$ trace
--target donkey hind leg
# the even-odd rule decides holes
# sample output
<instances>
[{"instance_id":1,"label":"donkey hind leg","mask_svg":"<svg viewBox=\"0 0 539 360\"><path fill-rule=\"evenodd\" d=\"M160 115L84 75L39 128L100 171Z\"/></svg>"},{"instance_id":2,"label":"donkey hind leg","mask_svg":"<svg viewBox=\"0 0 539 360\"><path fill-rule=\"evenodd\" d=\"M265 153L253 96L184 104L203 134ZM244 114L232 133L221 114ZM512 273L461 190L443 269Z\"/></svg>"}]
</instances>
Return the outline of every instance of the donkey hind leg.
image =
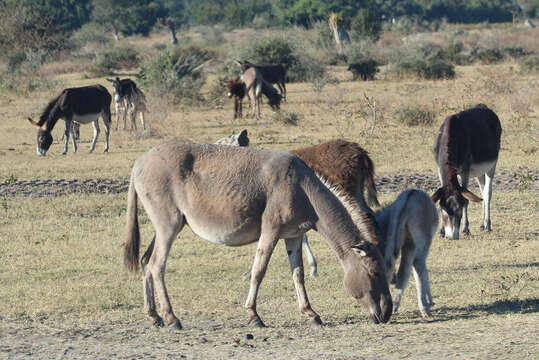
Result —
<instances>
[{"instance_id":1,"label":"donkey hind leg","mask_svg":"<svg viewBox=\"0 0 539 360\"><path fill-rule=\"evenodd\" d=\"M496 167L496 163L487 173L482 175L477 178L478 180L483 199L482 205L483 205L482 217L483 219L480 229L487 232L491 232L490 208L490 204L492 193L492 183Z\"/></svg>"},{"instance_id":2,"label":"donkey hind leg","mask_svg":"<svg viewBox=\"0 0 539 360\"><path fill-rule=\"evenodd\" d=\"M93 138L89 151L90 153L94 151L100 131L98 120L99 119L95 119L93 123L94 133Z\"/></svg>"},{"instance_id":3,"label":"donkey hind leg","mask_svg":"<svg viewBox=\"0 0 539 360\"><path fill-rule=\"evenodd\" d=\"M308 239L306 234L304 234L303 237L302 243L303 247L310 269L310 276L313 277L318 277L317 266L317 262L313 252L312 251L308 242Z\"/></svg>"},{"instance_id":4,"label":"donkey hind leg","mask_svg":"<svg viewBox=\"0 0 539 360\"><path fill-rule=\"evenodd\" d=\"M145 311L149 317L152 325L157 326L164 326L163 319L157 314L154 293L154 284L152 275L147 266L150 258L153 252L154 247L155 243L155 233L153 238L147 249L142 257L140 261L143 279L144 299L144 303Z\"/></svg>"},{"instance_id":5,"label":"donkey hind leg","mask_svg":"<svg viewBox=\"0 0 539 360\"><path fill-rule=\"evenodd\" d=\"M256 310L256 300L259 288L266 271L271 256L279 238L278 237L278 229L274 228L264 230L264 224L262 224L262 233L258 242L257 248L251 273L250 287L245 306L249 314L249 324L256 327L265 327L265 324L263 323Z\"/></svg>"},{"instance_id":6,"label":"donkey hind leg","mask_svg":"<svg viewBox=\"0 0 539 360\"><path fill-rule=\"evenodd\" d=\"M170 248L175 238L185 225L185 220L182 214L176 211L162 212L157 217L152 210L147 212L155 228L155 235L153 243L153 250L149 256L148 265L143 267L144 271L144 278L143 283L145 298L145 308L150 318L151 323L157 325L164 322L168 326L173 329L182 329L181 321L174 315L165 284L165 274L166 262ZM153 286L154 284L161 307L161 318L157 316L155 309ZM150 252L151 244L147 251Z\"/></svg>"},{"instance_id":7,"label":"donkey hind leg","mask_svg":"<svg viewBox=\"0 0 539 360\"><path fill-rule=\"evenodd\" d=\"M414 276L416 284L418 303L421 314L423 318L431 317L430 307L434 304L432 299L432 295L430 289L430 285L428 271L426 264L426 254L421 253L417 255L415 259L413 264Z\"/></svg>"},{"instance_id":8,"label":"donkey hind leg","mask_svg":"<svg viewBox=\"0 0 539 360\"><path fill-rule=\"evenodd\" d=\"M319 325L323 324L320 317L312 308L309 302L304 283L304 272L302 254L302 243L306 238L304 236L296 238L285 239L286 248L288 255L290 266L292 276L298 300L300 311L312 318L313 323Z\"/></svg>"},{"instance_id":9,"label":"donkey hind leg","mask_svg":"<svg viewBox=\"0 0 539 360\"><path fill-rule=\"evenodd\" d=\"M393 313L397 313L404 292L407 286L409 279L411 273L413 260L414 258L415 246L413 241L409 240L410 241L404 241L404 244L401 250L401 258L398 271L397 276L394 294L392 299L393 301ZM388 279L388 283L389 281L392 279Z\"/></svg>"}]
</instances>

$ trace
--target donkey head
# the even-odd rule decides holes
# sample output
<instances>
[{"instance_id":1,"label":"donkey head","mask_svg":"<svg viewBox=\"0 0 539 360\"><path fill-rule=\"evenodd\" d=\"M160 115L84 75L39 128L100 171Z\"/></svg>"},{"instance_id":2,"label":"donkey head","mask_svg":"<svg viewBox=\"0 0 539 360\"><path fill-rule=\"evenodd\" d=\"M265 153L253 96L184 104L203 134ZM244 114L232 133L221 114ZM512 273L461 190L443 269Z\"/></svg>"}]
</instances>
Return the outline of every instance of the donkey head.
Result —
<instances>
[{"instance_id":1,"label":"donkey head","mask_svg":"<svg viewBox=\"0 0 539 360\"><path fill-rule=\"evenodd\" d=\"M442 217L442 232L444 236L450 239L458 239L461 219L462 219L463 209L467 206L469 201L480 202L483 200L478 197L465 188L460 186L455 186L445 185L437 190L432 196L432 200L436 203L439 200Z\"/></svg>"},{"instance_id":2,"label":"donkey head","mask_svg":"<svg viewBox=\"0 0 539 360\"><path fill-rule=\"evenodd\" d=\"M53 138L50 132L50 131L47 130L38 125L38 123L34 121L30 118L28 118L29 122L34 126L38 127L37 138L37 154L40 156L45 156L53 141Z\"/></svg>"},{"instance_id":3,"label":"donkey head","mask_svg":"<svg viewBox=\"0 0 539 360\"><path fill-rule=\"evenodd\" d=\"M278 93L276 93L269 96L268 97L268 103L274 111L275 110L279 110L280 108L280 104L282 99L282 95Z\"/></svg>"},{"instance_id":4,"label":"donkey head","mask_svg":"<svg viewBox=\"0 0 539 360\"><path fill-rule=\"evenodd\" d=\"M112 83L114 94L114 98L116 102L119 102L125 95L120 78L116 77L115 79L111 79L107 78L106 80Z\"/></svg>"},{"instance_id":5,"label":"donkey head","mask_svg":"<svg viewBox=\"0 0 539 360\"><path fill-rule=\"evenodd\" d=\"M246 129L243 130L237 134L232 135L218 140L216 144L226 145L230 145L244 147L248 147L249 145L249 141L248 134Z\"/></svg>"},{"instance_id":6,"label":"donkey head","mask_svg":"<svg viewBox=\"0 0 539 360\"><path fill-rule=\"evenodd\" d=\"M227 95L230 99L232 96L236 96L242 99L245 95L245 83L238 77L235 78L231 78L227 79L226 84L227 90Z\"/></svg>"},{"instance_id":7,"label":"donkey head","mask_svg":"<svg viewBox=\"0 0 539 360\"><path fill-rule=\"evenodd\" d=\"M369 318L375 323L385 323L389 321L393 310L393 304L386 277L386 271L383 258L377 246L365 241L361 241L360 243L353 246L351 251L345 258L343 262L344 268L344 284L349 294L353 297L369 311Z\"/></svg>"}]
</instances>

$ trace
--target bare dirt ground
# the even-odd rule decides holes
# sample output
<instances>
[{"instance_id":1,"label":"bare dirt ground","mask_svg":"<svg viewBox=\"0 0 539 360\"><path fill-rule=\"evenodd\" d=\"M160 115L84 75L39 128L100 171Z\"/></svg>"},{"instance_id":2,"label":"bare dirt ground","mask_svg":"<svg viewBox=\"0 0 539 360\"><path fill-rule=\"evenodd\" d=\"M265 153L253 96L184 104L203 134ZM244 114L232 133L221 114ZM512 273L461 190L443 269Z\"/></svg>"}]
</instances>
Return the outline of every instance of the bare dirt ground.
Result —
<instances>
[{"instance_id":1,"label":"bare dirt ground","mask_svg":"<svg viewBox=\"0 0 539 360\"><path fill-rule=\"evenodd\" d=\"M115 179L105 178L95 178L93 179L52 179L14 180L6 180L0 184L0 197L13 197L17 196L34 197L63 196L76 193L83 194L98 193L113 194L126 192L130 181L126 178ZM430 192L435 191L439 185L438 177L433 174L387 174L375 177L378 192L383 193L399 192L411 188L415 188ZM501 169L495 174L493 187L495 192L499 191L506 192L518 190L522 187L527 185L526 191L539 191L539 170L531 170L523 166L517 174L525 174L531 178L524 180L513 172ZM470 189L476 190L477 184L473 180Z\"/></svg>"}]
</instances>

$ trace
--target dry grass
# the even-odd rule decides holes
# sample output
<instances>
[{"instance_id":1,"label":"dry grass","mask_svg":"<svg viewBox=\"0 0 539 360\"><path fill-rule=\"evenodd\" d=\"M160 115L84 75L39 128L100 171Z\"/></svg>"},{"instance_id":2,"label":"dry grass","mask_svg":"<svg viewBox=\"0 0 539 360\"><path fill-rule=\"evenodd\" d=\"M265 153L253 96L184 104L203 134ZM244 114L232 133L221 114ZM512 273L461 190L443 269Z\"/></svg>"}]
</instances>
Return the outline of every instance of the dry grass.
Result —
<instances>
[{"instance_id":1,"label":"dry grass","mask_svg":"<svg viewBox=\"0 0 539 360\"><path fill-rule=\"evenodd\" d=\"M184 230L174 246L168 263L167 282L172 302L186 329L178 335L145 327L140 279L127 274L120 263L126 194L33 199L20 197L0 199L0 260L4 267L0 275L0 332L3 338L0 353L9 357L72 357L93 358L186 356L197 358L250 358L254 356L280 358L396 358L400 357L533 358L539 353L537 334L539 296L537 204L536 191L506 193L494 192L492 216L494 232L486 235L477 231L481 205L471 205L470 215L473 236L456 241L435 238L429 259L433 295L436 302L433 321L423 321L418 312L412 280L398 314L385 326L367 324L365 312L349 298L342 286L342 270L331 250L315 232L311 234L311 243L320 265L320 278L306 280L312 304L328 325L320 329L308 327L299 313L283 245L279 244L260 293L258 310L270 329L256 330L245 328L246 314L242 307L249 286L239 278L250 267L254 246L232 249L215 246ZM498 169L520 172L522 166L535 170L539 168L539 158L532 149L537 140L539 97L537 77L520 75L512 64L489 66L457 67L457 79L440 81L398 81L351 82L351 74L342 67L331 68L332 76L341 81L315 92L309 83L288 85L288 100L281 108L301 115L297 127L274 122L269 107L264 104L261 122L249 118L232 121L232 103L226 100L225 107L171 107L157 95L149 99L154 136L138 139L132 132L112 131L110 154L102 154L103 140L98 141L95 154L86 154L92 134L91 126L82 126L80 153L61 156L62 145L55 142L45 158L35 156L35 131L25 120L27 116L36 117L53 94L36 91L30 98L4 92L0 98L1 111L0 179L128 177L133 162L142 152L167 139L183 138L206 143L247 127L253 146L287 150L340 137L359 142L371 155L379 175L401 173L436 173L431 149L438 126L446 116L483 101L497 112L503 125L502 146ZM394 112L404 104L416 104L430 108L437 114L434 126L409 127L394 119ZM87 79L80 73L56 75L66 87L97 83L110 87L103 78ZM369 110L362 101L365 94L376 100L381 112L372 136ZM141 222L144 247L148 244L153 229L144 216ZM56 142L61 136L63 123L53 133ZM397 194L382 196L384 202L391 201ZM248 332L256 338L251 341L244 339Z\"/></svg>"}]
</instances>

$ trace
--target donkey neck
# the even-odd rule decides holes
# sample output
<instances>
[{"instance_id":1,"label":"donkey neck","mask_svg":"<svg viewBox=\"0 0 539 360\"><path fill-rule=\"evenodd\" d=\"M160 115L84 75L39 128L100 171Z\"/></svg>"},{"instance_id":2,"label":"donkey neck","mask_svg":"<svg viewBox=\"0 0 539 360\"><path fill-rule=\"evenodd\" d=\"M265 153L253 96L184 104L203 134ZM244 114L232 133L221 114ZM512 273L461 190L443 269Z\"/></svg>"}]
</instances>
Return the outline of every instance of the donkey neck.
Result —
<instances>
[{"instance_id":1,"label":"donkey neck","mask_svg":"<svg viewBox=\"0 0 539 360\"><path fill-rule=\"evenodd\" d=\"M443 127L443 131L439 139L440 144L437 144L438 150L438 161L441 181L443 186L448 186L452 188L458 188L459 184L457 176L459 167L463 165L459 163L458 155L459 147L458 135L453 123L456 122L454 115L446 119L446 122Z\"/></svg>"},{"instance_id":2,"label":"donkey neck","mask_svg":"<svg viewBox=\"0 0 539 360\"><path fill-rule=\"evenodd\" d=\"M305 177L302 187L310 201L317 216L315 223L316 230L324 237L341 261L343 261L352 250L352 246L358 243L362 235L355 224L350 214L331 188L326 187L319 181L315 181L311 178Z\"/></svg>"}]
</instances>

